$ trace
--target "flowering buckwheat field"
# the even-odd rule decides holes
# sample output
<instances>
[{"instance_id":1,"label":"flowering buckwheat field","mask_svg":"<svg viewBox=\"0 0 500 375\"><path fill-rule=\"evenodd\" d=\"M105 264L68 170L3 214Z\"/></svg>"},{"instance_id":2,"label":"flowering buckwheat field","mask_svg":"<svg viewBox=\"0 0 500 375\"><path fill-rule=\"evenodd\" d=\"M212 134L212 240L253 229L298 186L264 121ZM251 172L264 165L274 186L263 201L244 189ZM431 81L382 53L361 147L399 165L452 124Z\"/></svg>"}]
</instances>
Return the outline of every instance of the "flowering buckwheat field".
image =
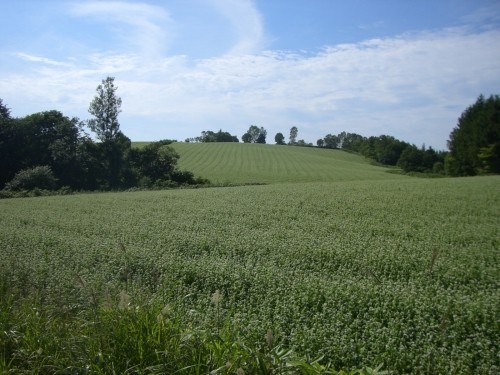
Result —
<instances>
[{"instance_id":1,"label":"flowering buckwheat field","mask_svg":"<svg viewBox=\"0 0 500 375\"><path fill-rule=\"evenodd\" d=\"M500 177L441 179L390 178L379 180L302 183L186 190L97 194L0 200L0 373L148 373L309 374L363 373L494 374L499 373L499 314Z\"/></svg>"}]
</instances>

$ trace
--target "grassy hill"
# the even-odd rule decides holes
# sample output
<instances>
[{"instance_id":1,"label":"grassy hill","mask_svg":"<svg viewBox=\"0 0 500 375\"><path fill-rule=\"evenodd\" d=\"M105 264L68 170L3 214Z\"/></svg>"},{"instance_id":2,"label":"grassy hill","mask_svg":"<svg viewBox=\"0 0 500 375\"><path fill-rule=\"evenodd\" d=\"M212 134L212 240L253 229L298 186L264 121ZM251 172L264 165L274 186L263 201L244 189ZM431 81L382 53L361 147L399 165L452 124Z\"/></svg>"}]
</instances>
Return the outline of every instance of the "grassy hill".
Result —
<instances>
[{"instance_id":1,"label":"grassy hill","mask_svg":"<svg viewBox=\"0 0 500 375\"><path fill-rule=\"evenodd\" d=\"M387 169L371 165L366 159L361 156L339 150L255 144L227 143L176 143L172 145L180 155L179 165L181 169L191 171L197 176L207 178L213 182L254 183L324 182L360 180L379 180L399 178L405 177L387 173Z\"/></svg>"}]
</instances>

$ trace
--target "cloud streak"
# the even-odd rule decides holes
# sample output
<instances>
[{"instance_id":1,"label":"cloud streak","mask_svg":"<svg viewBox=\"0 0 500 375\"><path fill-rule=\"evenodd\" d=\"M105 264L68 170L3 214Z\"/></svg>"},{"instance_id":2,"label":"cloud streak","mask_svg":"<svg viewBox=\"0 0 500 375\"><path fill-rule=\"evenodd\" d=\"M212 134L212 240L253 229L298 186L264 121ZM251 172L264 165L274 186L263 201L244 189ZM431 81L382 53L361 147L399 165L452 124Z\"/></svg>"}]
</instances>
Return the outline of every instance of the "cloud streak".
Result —
<instances>
[{"instance_id":1,"label":"cloud streak","mask_svg":"<svg viewBox=\"0 0 500 375\"><path fill-rule=\"evenodd\" d=\"M251 54L260 51L266 45L262 17L251 0L232 1L222 0L211 0L211 2L218 10L222 14L227 18L231 25L233 32L237 37L237 41L228 53L232 55Z\"/></svg>"},{"instance_id":2,"label":"cloud streak","mask_svg":"<svg viewBox=\"0 0 500 375\"><path fill-rule=\"evenodd\" d=\"M153 53L157 53L162 51L173 36L171 30L173 22L168 12L159 6L155 6L144 3L134 3L115 1L92 1L86 2L71 3L70 9L70 14L76 17L87 18L101 23L110 27L114 33L118 35L124 44L132 44L136 50L149 55Z\"/></svg>"}]
</instances>

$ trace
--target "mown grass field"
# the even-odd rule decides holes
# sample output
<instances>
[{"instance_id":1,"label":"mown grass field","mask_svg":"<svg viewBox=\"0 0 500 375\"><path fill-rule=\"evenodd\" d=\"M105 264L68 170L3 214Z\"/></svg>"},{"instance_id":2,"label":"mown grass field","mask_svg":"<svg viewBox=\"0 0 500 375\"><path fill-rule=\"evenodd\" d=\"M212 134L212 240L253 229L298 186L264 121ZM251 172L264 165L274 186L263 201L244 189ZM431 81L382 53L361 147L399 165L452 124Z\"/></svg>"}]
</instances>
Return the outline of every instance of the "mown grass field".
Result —
<instances>
[{"instance_id":1,"label":"mown grass field","mask_svg":"<svg viewBox=\"0 0 500 375\"><path fill-rule=\"evenodd\" d=\"M216 183L279 183L302 182L331 182L347 180L369 180L394 179L399 177L386 173L387 169L371 165L366 159L358 155L339 150L255 144L223 143L175 143L171 145L181 156L179 163L180 168L194 172L198 176L207 178Z\"/></svg>"},{"instance_id":2,"label":"mown grass field","mask_svg":"<svg viewBox=\"0 0 500 375\"><path fill-rule=\"evenodd\" d=\"M285 174L273 180L268 157L275 146L261 146L263 164L253 162L264 174L245 180L240 168L234 168L235 182L280 182L267 185L200 189L96 194L0 200L0 373L170 373L261 373L326 373L327 368L347 371L380 364L394 374L495 374L499 372L500 176L469 178L417 179L390 174L350 154L298 148L293 169L314 157L346 168L333 179L320 180L319 167L310 175L305 166L301 177L309 182L286 183ZM185 165L198 163L206 178L226 178L218 166L253 163L235 156L217 164L207 147L204 158L213 161L204 166L201 156L188 157L191 145L177 144Z\"/></svg>"}]
</instances>

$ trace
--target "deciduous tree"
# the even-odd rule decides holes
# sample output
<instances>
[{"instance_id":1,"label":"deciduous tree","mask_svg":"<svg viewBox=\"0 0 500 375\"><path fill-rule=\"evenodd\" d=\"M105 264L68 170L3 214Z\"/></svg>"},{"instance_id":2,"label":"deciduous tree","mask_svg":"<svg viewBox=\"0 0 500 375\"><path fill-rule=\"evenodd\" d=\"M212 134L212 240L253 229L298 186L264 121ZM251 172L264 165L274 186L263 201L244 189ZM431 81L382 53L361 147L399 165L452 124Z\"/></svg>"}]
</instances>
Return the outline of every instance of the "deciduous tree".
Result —
<instances>
[{"instance_id":1,"label":"deciduous tree","mask_svg":"<svg viewBox=\"0 0 500 375\"><path fill-rule=\"evenodd\" d=\"M283 145L285 144L284 139L285 139L284 135L280 132L278 133L277 133L275 137L275 141L277 145Z\"/></svg>"},{"instance_id":2,"label":"deciduous tree","mask_svg":"<svg viewBox=\"0 0 500 375\"><path fill-rule=\"evenodd\" d=\"M96 89L97 93L90 105L88 112L95 117L92 119L88 120L88 125L91 130L96 133L98 139L103 142L113 140L117 135L120 129L118 119L118 115L121 111L122 99L116 95L117 87L114 86L114 77L107 77Z\"/></svg>"},{"instance_id":3,"label":"deciduous tree","mask_svg":"<svg viewBox=\"0 0 500 375\"><path fill-rule=\"evenodd\" d=\"M246 143L266 143L265 140L266 140L267 132L263 127L259 127L255 125L251 125L248 130L242 137L243 142Z\"/></svg>"},{"instance_id":4,"label":"deciduous tree","mask_svg":"<svg viewBox=\"0 0 500 375\"><path fill-rule=\"evenodd\" d=\"M296 126L293 126L290 130L289 143L290 145L294 145L296 142L297 141L298 129Z\"/></svg>"},{"instance_id":5,"label":"deciduous tree","mask_svg":"<svg viewBox=\"0 0 500 375\"><path fill-rule=\"evenodd\" d=\"M267 131L262 127L261 126L259 134L257 138L256 143L265 144L266 142Z\"/></svg>"}]
</instances>

